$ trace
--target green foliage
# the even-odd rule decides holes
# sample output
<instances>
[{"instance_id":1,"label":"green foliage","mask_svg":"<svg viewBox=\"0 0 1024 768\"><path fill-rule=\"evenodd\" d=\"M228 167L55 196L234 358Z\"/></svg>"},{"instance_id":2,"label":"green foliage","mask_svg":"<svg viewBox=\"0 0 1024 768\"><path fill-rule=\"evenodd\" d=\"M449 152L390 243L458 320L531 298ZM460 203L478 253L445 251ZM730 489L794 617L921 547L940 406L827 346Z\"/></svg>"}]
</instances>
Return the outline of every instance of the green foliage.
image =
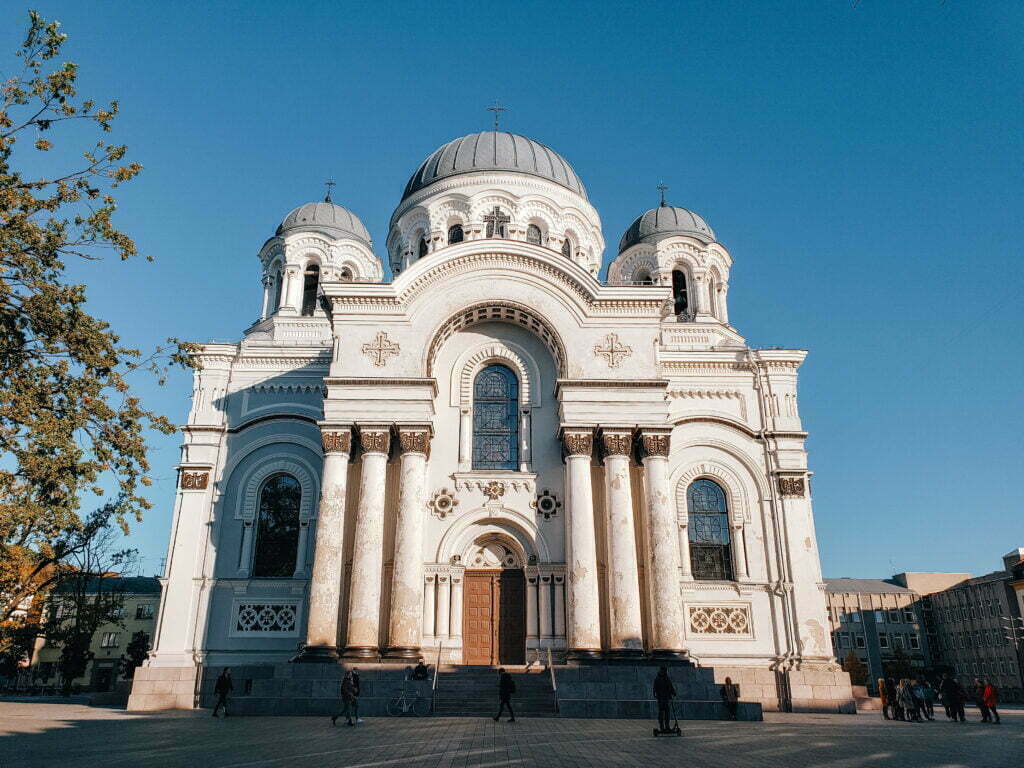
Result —
<instances>
[{"instance_id":1,"label":"green foliage","mask_svg":"<svg viewBox=\"0 0 1024 768\"><path fill-rule=\"evenodd\" d=\"M19 603L37 592L44 593L59 578L67 550L89 533L89 522L78 515L83 493L102 494L104 482L117 487L116 499L108 505L110 515L124 530L150 506L142 491L149 484L145 432L152 428L169 435L175 428L166 418L149 410L129 390L128 375L149 370L162 382L169 365L192 365L189 353L196 347L173 340L149 354L124 346L106 322L86 311L86 287L69 281L65 268L69 260L97 261L110 252L123 260L137 256L136 244L114 225L115 189L141 172L139 163L126 161L127 147L104 140L120 110L116 100L101 108L76 93L77 65L56 62L66 37L58 25L30 12L28 31L19 51L20 73L0 83L0 459L0 623L10 619ZM63 146L57 135L65 125L80 123L66 138L80 141L90 125L102 138L83 147ZM38 167L37 152L47 152L58 171L43 175L23 170Z\"/></svg>"},{"instance_id":2,"label":"green foliage","mask_svg":"<svg viewBox=\"0 0 1024 768\"><path fill-rule=\"evenodd\" d=\"M886 677L892 677L898 680L902 678L909 678L914 677L915 673L910 659L902 648L897 647L894 651L892 660L884 663L883 665Z\"/></svg>"},{"instance_id":3,"label":"green foliage","mask_svg":"<svg viewBox=\"0 0 1024 768\"><path fill-rule=\"evenodd\" d=\"M843 660L842 665L843 670L850 674L851 684L860 686L867 685L867 679L868 671L866 667L853 650L851 649Z\"/></svg>"},{"instance_id":4,"label":"green foliage","mask_svg":"<svg viewBox=\"0 0 1024 768\"><path fill-rule=\"evenodd\" d=\"M125 652L120 661L120 670L121 676L127 679L133 678L135 669L139 667L147 658L150 647L150 636L142 630L134 632Z\"/></svg>"}]
</instances>

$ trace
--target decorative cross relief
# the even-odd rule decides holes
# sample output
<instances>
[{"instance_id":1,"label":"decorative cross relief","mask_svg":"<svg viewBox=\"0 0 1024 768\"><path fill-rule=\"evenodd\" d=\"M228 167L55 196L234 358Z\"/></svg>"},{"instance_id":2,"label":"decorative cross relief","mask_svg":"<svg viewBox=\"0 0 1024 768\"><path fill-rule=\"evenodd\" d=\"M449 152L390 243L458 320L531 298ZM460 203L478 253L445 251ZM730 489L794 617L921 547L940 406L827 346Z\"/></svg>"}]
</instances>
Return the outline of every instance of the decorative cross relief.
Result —
<instances>
[{"instance_id":1,"label":"decorative cross relief","mask_svg":"<svg viewBox=\"0 0 1024 768\"><path fill-rule=\"evenodd\" d=\"M204 490L207 488L209 479L209 472L205 471L182 471L180 475L180 488L191 490Z\"/></svg>"},{"instance_id":2,"label":"decorative cross relief","mask_svg":"<svg viewBox=\"0 0 1024 768\"><path fill-rule=\"evenodd\" d=\"M377 333L374 343L363 344L361 348L362 352L368 356L373 362L375 366L380 367L385 366L390 356L397 356L400 351L400 345L389 340L386 332L381 331Z\"/></svg>"},{"instance_id":3,"label":"decorative cross relief","mask_svg":"<svg viewBox=\"0 0 1024 768\"><path fill-rule=\"evenodd\" d=\"M594 345L594 352L595 356L602 356L606 358L609 368L617 368L623 360L632 355L632 347L620 344L617 334L611 333L606 336L606 346Z\"/></svg>"},{"instance_id":4,"label":"decorative cross relief","mask_svg":"<svg viewBox=\"0 0 1024 768\"><path fill-rule=\"evenodd\" d=\"M783 497L805 497L805 482L803 477L780 477L778 481L779 490Z\"/></svg>"},{"instance_id":5,"label":"decorative cross relief","mask_svg":"<svg viewBox=\"0 0 1024 768\"><path fill-rule=\"evenodd\" d=\"M481 489L486 496L493 501L496 501L505 494L506 488L504 482L493 480L489 482Z\"/></svg>"},{"instance_id":6,"label":"decorative cross relief","mask_svg":"<svg viewBox=\"0 0 1024 768\"><path fill-rule=\"evenodd\" d=\"M556 515L562 504L550 490L545 488L530 505L546 520Z\"/></svg>"},{"instance_id":7,"label":"decorative cross relief","mask_svg":"<svg viewBox=\"0 0 1024 768\"><path fill-rule=\"evenodd\" d=\"M435 492L427 505L433 515L441 519L446 518L448 514L455 512L455 507L459 506L459 502L455 495L446 488L442 488Z\"/></svg>"}]
</instances>

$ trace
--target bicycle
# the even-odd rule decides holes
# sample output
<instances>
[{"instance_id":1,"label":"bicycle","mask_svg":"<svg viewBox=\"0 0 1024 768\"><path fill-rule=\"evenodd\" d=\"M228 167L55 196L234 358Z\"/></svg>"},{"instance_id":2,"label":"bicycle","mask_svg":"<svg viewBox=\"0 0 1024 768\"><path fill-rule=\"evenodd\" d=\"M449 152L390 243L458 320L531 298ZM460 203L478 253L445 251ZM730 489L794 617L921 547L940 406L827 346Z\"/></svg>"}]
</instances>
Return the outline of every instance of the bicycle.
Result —
<instances>
[{"instance_id":1,"label":"bicycle","mask_svg":"<svg viewBox=\"0 0 1024 768\"><path fill-rule=\"evenodd\" d=\"M389 700L387 709L390 716L406 716L410 715L421 716L426 716L429 712L430 706L429 701L419 694L413 694L404 688L399 691Z\"/></svg>"}]
</instances>

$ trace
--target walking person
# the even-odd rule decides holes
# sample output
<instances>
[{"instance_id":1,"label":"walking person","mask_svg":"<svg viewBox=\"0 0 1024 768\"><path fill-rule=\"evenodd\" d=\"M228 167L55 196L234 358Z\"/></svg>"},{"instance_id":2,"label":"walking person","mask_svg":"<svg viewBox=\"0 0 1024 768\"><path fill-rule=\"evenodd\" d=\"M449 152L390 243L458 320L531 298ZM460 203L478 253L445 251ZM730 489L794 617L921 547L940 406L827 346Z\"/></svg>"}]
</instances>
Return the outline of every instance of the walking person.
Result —
<instances>
[{"instance_id":1,"label":"walking person","mask_svg":"<svg viewBox=\"0 0 1024 768\"><path fill-rule=\"evenodd\" d=\"M998 689L991 681L985 680L984 685L983 694L982 698L992 717L994 724L1001 724L1000 716L997 710L998 702Z\"/></svg>"},{"instance_id":2,"label":"walking person","mask_svg":"<svg viewBox=\"0 0 1024 768\"><path fill-rule=\"evenodd\" d=\"M215 684L214 691L217 697L217 700L212 715L214 717L218 717L218 712L223 706L224 712L224 716L228 717L228 695L234 690L229 667L225 667Z\"/></svg>"},{"instance_id":3,"label":"walking person","mask_svg":"<svg viewBox=\"0 0 1024 768\"><path fill-rule=\"evenodd\" d=\"M667 667L661 666L654 680L653 691L658 707L658 726L660 731L667 732L670 728L670 715L671 701L676 695L676 691L668 675Z\"/></svg>"},{"instance_id":4,"label":"walking person","mask_svg":"<svg viewBox=\"0 0 1024 768\"><path fill-rule=\"evenodd\" d=\"M493 718L496 723L505 709L507 707L510 716L508 722L515 722L515 717L511 702L511 697L516 691L515 683L512 677L504 668L499 668L499 702L500 704L498 712Z\"/></svg>"},{"instance_id":5,"label":"walking person","mask_svg":"<svg viewBox=\"0 0 1024 768\"><path fill-rule=\"evenodd\" d=\"M737 685L732 682L730 677L726 677L724 683L720 689L720 695L725 706L732 720L737 720L739 690Z\"/></svg>"},{"instance_id":6,"label":"walking person","mask_svg":"<svg viewBox=\"0 0 1024 768\"><path fill-rule=\"evenodd\" d=\"M940 688L943 697L944 705L948 708L951 713L951 720L962 722L966 722L964 707L964 693L962 688L958 682L951 677L949 673L944 673Z\"/></svg>"},{"instance_id":7,"label":"walking person","mask_svg":"<svg viewBox=\"0 0 1024 768\"><path fill-rule=\"evenodd\" d=\"M973 699L980 712L982 722L991 722L991 717L989 709L984 700L984 685L980 679L975 678L973 687L971 693Z\"/></svg>"},{"instance_id":8,"label":"walking person","mask_svg":"<svg viewBox=\"0 0 1024 768\"><path fill-rule=\"evenodd\" d=\"M919 721L920 719L917 713L917 708L914 699L912 686L909 679L902 677L897 688L897 695L904 717L900 719L905 719L909 721Z\"/></svg>"},{"instance_id":9,"label":"walking person","mask_svg":"<svg viewBox=\"0 0 1024 768\"><path fill-rule=\"evenodd\" d=\"M931 685L930 681L924 680L921 684L921 694L924 705L924 712L928 720L934 721L934 703L936 695L935 689Z\"/></svg>"},{"instance_id":10,"label":"walking person","mask_svg":"<svg viewBox=\"0 0 1024 768\"><path fill-rule=\"evenodd\" d=\"M877 678L877 686L880 699L882 716L886 720L890 720L889 707L890 703L887 694L887 688L885 678Z\"/></svg>"},{"instance_id":11,"label":"walking person","mask_svg":"<svg viewBox=\"0 0 1024 768\"><path fill-rule=\"evenodd\" d=\"M356 722L362 722L358 717L358 703L355 683L353 681L353 671L346 671L343 677L340 688L342 703L341 713L337 713L331 717L332 725L336 725L337 718L343 715L346 719L346 725L350 726L354 726L353 713L356 718Z\"/></svg>"},{"instance_id":12,"label":"walking person","mask_svg":"<svg viewBox=\"0 0 1024 768\"><path fill-rule=\"evenodd\" d=\"M896 682L891 676L885 680L886 692L886 697L890 705L890 718L893 720L903 720L903 711L899 701Z\"/></svg>"}]
</instances>

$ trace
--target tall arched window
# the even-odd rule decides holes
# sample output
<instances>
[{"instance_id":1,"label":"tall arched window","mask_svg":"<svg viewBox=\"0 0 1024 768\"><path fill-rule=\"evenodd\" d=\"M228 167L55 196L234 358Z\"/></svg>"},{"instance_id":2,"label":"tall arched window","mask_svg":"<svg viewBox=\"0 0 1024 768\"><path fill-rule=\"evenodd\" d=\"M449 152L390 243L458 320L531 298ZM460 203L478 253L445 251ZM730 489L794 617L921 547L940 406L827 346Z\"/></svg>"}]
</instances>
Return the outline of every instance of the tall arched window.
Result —
<instances>
[{"instance_id":1,"label":"tall arched window","mask_svg":"<svg viewBox=\"0 0 1024 768\"><path fill-rule=\"evenodd\" d=\"M732 580L732 565L728 508L724 491L718 484L708 478L700 478L689 485L687 495L689 518L689 536L691 567L694 578L700 580Z\"/></svg>"},{"instance_id":2,"label":"tall arched window","mask_svg":"<svg viewBox=\"0 0 1024 768\"><path fill-rule=\"evenodd\" d=\"M492 365L485 368L478 374L474 383L473 418L473 443L472 466L473 470L518 470L518 445L519 429L518 406L518 380L510 369L501 365Z\"/></svg>"},{"instance_id":3,"label":"tall arched window","mask_svg":"<svg viewBox=\"0 0 1024 768\"><path fill-rule=\"evenodd\" d=\"M573 249L572 247L572 243L569 237L566 237L563 243L561 250L562 255L568 258L571 258Z\"/></svg>"},{"instance_id":4,"label":"tall arched window","mask_svg":"<svg viewBox=\"0 0 1024 768\"><path fill-rule=\"evenodd\" d=\"M418 250L418 258L424 258L428 253L428 245L427 241L425 237L420 239Z\"/></svg>"},{"instance_id":5,"label":"tall arched window","mask_svg":"<svg viewBox=\"0 0 1024 768\"><path fill-rule=\"evenodd\" d=\"M672 275L672 281L674 301L674 310L676 315L688 313L689 309L687 282L686 276L684 272L680 270L673 270Z\"/></svg>"},{"instance_id":6,"label":"tall arched window","mask_svg":"<svg viewBox=\"0 0 1024 768\"><path fill-rule=\"evenodd\" d=\"M353 274L350 268L345 267L340 270L339 275L339 280L342 282L353 282Z\"/></svg>"},{"instance_id":7,"label":"tall arched window","mask_svg":"<svg viewBox=\"0 0 1024 768\"><path fill-rule=\"evenodd\" d=\"M633 282L638 285L646 286L653 285L653 280L648 270L639 270L634 276Z\"/></svg>"},{"instance_id":8,"label":"tall arched window","mask_svg":"<svg viewBox=\"0 0 1024 768\"><path fill-rule=\"evenodd\" d=\"M540 227L531 223L527 228L526 237L527 242L538 245L541 244L542 233Z\"/></svg>"},{"instance_id":9,"label":"tall arched window","mask_svg":"<svg viewBox=\"0 0 1024 768\"><path fill-rule=\"evenodd\" d=\"M286 474L277 474L265 481L259 496L259 511L252 571L253 577L276 578L291 578L295 572L299 531L299 513L301 497L301 488L296 478Z\"/></svg>"},{"instance_id":10,"label":"tall arched window","mask_svg":"<svg viewBox=\"0 0 1024 768\"><path fill-rule=\"evenodd\" d=\"M462 242L464 239L464 231L461 224L457 224L450 227L448 231L448 244L450 245Z\"/></svg>"},{"instance_id":11,"label":"tall arched window","mask_svg":"<svg viewBox=\"0 0 1024 768\"><path fill-rule=\"evenodd\" d=\"M283 274L282 270L279 266L273 276L274 288L274 295L271 309L271 313L275 313L280 309L282 294Z\"/></svg>"},{"instance_id":12,"label":"tall arched window","mask_svg":"<svg viewBox=\"0 0 1024 768\"><path fill-rule=\"evenodd\" d=\"M320 271L319 266L315 264L311 264L307 266L304 274L303 293L301 314L304 316L313 316L316 307L319 283Z\"/></svg>"}]
</instances>

